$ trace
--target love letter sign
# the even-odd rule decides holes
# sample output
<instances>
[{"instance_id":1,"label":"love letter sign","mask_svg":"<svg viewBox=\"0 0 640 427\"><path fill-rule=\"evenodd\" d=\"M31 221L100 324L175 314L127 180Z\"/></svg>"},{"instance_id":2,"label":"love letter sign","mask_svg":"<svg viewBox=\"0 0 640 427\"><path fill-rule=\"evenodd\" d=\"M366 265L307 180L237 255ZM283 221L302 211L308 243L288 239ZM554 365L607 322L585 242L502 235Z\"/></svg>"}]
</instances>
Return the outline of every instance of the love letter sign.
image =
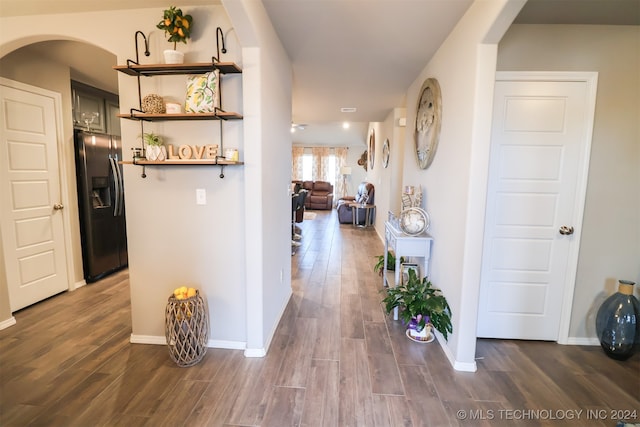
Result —
<instances>
[{"instance_id":1,"label":"love letter sign","mask_svg":"<svg viewBox=\"0 0 640 427\"><path fill-rule=\"evenodd\" d=\"M218 145L210 145L199 146L195 145L180 145L176 154L174 151L174 147L171 145L168 146L168 159L173 160L188 160L193 159L197 160L204 159L215 159L218 152Z\"/></svg>"}]
</instances>

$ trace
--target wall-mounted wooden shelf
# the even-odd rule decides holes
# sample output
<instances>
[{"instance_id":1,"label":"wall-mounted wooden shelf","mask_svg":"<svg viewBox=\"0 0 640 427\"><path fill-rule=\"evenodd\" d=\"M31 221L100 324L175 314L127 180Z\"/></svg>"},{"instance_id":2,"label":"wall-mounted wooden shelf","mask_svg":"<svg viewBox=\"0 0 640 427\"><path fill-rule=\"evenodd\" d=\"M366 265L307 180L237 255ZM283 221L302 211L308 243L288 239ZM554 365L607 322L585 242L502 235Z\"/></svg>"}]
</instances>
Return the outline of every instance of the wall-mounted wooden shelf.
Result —
<instances>
[{"instance_id":1,"label":"wall-mounted wooden shelf","mask_svg":"<svg viewBox=\"0 0 640 427\"><path fill-rule=\"evenodd\" d=\"M138 34L143 37L145 44L145 55L149 56L149 50L146 36L140 31L135 33L136 51L136 60L127 59L126 65L117 65L112 68L127 75L137 77L138 97L138 108L130 108L128 114L118 114L117 117L140 122L141 133L144 134L144 122L181 121L208 120L242 120L244 116L235 112L228 112L216 107L213 112L205 113L155 114L142 112L141 76L151 77L173 75L186 75L190 74L199 75L218 70L220 75L217 82L220 108L222 106L221 87L222 74L241 74L242 70L238 65L232 62L219 62L220 52L225 53L224 38L222 30L219 26L216 30L217 56L211 58L211 62L199 63L165 64L140 64L138 46ZM207 165L212 166L221 166L220 178L224 178L224 166L242 165L242 162L227 161L222 157L213 159L201 159L150 161L145 160L123 161L122 164L131 164L142 166L142 178L146 177L145 166ZM222 142L223 132L223 125L219 126L220 134L220 148L224 147ZM144 147L140 147L139 152L144 152ZM222 50L219 48L222 41Z\"/></svg>"},{"instance_id":2,"label":"wall-mounted wooden shelf","mask_svg":"<svg viewBox=\"0 0 640 427\"><path fill-rule=\"evenodd\" d=\"M244 118L241 114L233 112L218 111L214 113L191 113L169 114L158 114L144 113L135 111L128 114L117 114L118 117L132 120L155 121L173 121L196 120L241 120Z\"/></svg>"},{"instance_id":3,"label":"wall-mounted wooden shelf","mask_svg":"<svg viewBox=\"0 0 640 427\"><path fill-rule=\"evenodd\" d=\"M222 159L193 159L185 160L182 159L178 160L150 161L146 160L126 161L119 162L122 164L130 164L144 166L172 166L183 165L215 165L228 166L243 165L244 162L229 161Z\"/></svg>"},{"instance_id":4,"label":"wall-mounted wooden shelf","mask_svg":"<svg viewBox=\"0 0 640 427\"><path fill-rule=\"evenodd\" d=\"M117 65L112 68L115 70L133 76L148 76L171 75L198 74L202 74L210 71L217 70L224 74L238 74L243 72L239 66L232 62L189 63L181 64L135 64L133 62L127 65Z\"/></svg>"}]
</instances>

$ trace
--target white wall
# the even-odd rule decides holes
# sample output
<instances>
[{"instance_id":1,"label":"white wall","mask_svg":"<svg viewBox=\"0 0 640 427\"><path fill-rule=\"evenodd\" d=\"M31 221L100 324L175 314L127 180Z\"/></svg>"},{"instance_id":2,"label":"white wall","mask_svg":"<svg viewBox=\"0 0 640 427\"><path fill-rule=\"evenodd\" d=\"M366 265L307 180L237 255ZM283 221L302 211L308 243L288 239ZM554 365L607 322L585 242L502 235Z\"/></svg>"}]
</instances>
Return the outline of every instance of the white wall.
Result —
<instances>
[{"instance_id":1,"label":"white wall","mask_svg":"<svg viewBox=\"0 0 640 427\"><path fill-rule=\"evenodd\" d=\"M367 175L367 171L361 166L358 163L364 151L367 150L365 141L363 140L361 145L351 146L349 148L347 156L347 165L352 168L352 174L347 179L348 191L348 195L353 195L355 194L360 183L366 180Z\"/></svg>"},{"instance_id":2,"label":"white wall","mask_svg":"<svg viewBox=\"0 0 640 427\"><path fill-rule=\"evenodd\" d=\"M367 171L366 180L374 184L375 188L375 196L376 212L375 227L380 238L384 240L384 223L388 217L388 212L391 211L398 215L400 211L402 182L402 172L404 164L404 147L405 127L399 125L400 118L404 118L406 114L405 108L400 107L391 109L384 122L371 122L368 129L374 129L376 142L374 168ZM386 169L383 165L383 144L388 138L390 147L389 163Z\"/></svg>"},{"instance_id":3,"label":"white wall","mask_svg":"<svg viewBox=\"0 0 640 427\"><path fill-rule=\"evenodd\" d=\"M425 78L437 77L442 90L442 125L439 146L432 164L427 170L419 170L415 157L413 137L413 125L408 125L405 137L404 184L422 185L424 193L423 202L431 217L431 233L434 238L431 265L431 279L434 285L442 289L450 304L453 315L453 332L444 348L455 369L474 371L477 313L484 213L490 133L492 95L495 76L495 62L498 42L525 1L494 0L476 0L426 67L409 88L407 94L407 124L415 123L417 97Z\"/></svg>"},{"instance_id":4,"label":"white wall","mask_svg":"<svg viewBox=\"0 0 640 427\"><path fill-rule=\"evenodd\" d=\"M617 279L625 279L640 282L640 26L524 25L513 25L499 44L498 69L506 71L598 71L598 89L592 143L592 149L579 259L570 328L570 341L581 343L595 340L595 314L604 297L617 290ZM640 290L636 289L636 295L640 295Z\"/></svg>"},{"instance_id":5,"label":"white wall","mask_svg":"<svg viewBox=\"0 0 640 427\"><path fill-rule=\"evenodd\" d=\"M224 146L238 148L246 166L226 167L224 180L217 177L220 171L218 167L147 167L147 179L140 178L141 167L125 166L125 174L133 332L131 340L141 342L161 342L164 337L164 307L173 288L185 284L195 285L204 294L209 306L211 323L210 338L215 346L242 348L246 345L260 352L267 348L269 331L274 330L290 289L289 273L280 281L280 271L288 273L290 264L289 239L289 203L278 203L285 198L289 173L273 173L265 167L290 170L290 146L282 136L289 134L290 108L285 104L270 115L267 126L261 117L271 89L267 89L276 79L281 83L282 99L290 100L290 67L286 59L277 54L278 65L261 64L264 77L251 69L253 56L249 55L247 75L224 77L224 109L244 113L246 120L223 123ZM33 42L52 39L67 39L85 41L115 54L120 64L135 56L134 35L137 30L143 30L149 37L152 57L141 56L141 62L160 63L162 50L170 46L155 25L162 13L160 8L108 12L2 18L0 22L1 33L0 56ZM183 8L194 17L194 34L189 44L177 47L186 52L186 62L209 61L215 53L215 27L223 27L229 52L220 59L243 65L244 55L225 9L221 6ZM219 143L220 122L165 122L145 125L145 131L152 130L164 136L166 142L176 145ZM155 93L182 99L185 91L184 76L143 79L142 94ZM137 105L137 79L118 73L121 111ZM123 151L130 154L131 148L139 145L140 124L122 119ZM196 188L206 189L208 204L200 207L195 204ZM246 308L252 294L257 296L260 307L270 309L254 312ZM118 31L95 31L106 22L117 22ZM248 345L248 331L260 331ZM270 222L279 224L267 231L263 225ZM243 105L249 99L259 99L259 104ZM271 52L263 52L260 62Z\"/></svg>"},{"instance_id":6,"label":"white wall","mask_svg":"<svg viewBox=\"0 0 640 427\"><path fill-rule=\"evenodd\" d=\"M291 293L290 277L291 261L290 256L291 204L290 200L291 164L291 67L290 62L273 28L261 2L246 0L226 0L224 4L233 20L242 45L246 62L244 75L245 131L245 173L247 179L245 189L247 196L244 219L246 226L245 238L247 267L247 352L247 356L261 356L268 346Z\"/></svg>"}]
</instances>

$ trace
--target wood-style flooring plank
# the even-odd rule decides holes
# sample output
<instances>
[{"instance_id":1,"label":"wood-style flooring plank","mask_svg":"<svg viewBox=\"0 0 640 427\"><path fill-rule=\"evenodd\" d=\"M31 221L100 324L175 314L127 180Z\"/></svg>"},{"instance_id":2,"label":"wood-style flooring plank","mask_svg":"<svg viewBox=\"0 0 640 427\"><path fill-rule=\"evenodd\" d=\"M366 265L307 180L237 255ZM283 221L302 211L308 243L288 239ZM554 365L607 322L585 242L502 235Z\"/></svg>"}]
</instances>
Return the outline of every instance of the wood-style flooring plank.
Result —
<instances>
[{"instance_id":1,"label":"wood-style flooring plank","mask_svg":"<svg viewBox=\"0 0 640 427\"><path fill-rule=\"evenodd\" d=\"M418 425L427 419L430 426L448 425L448 417L445 412L438 394L436 385L434 383L430 373L426 366L400 365L400 371L405 390L406 396L402 399L406 404L406 412L410 415L413 425Z\"/></svg>"},{"instance_id":2,"label":"wood-style flooring plank","mask_svg":"<svg viewBox=\"0 0 640 427\"><path fill-rule=\"evenodd\" d=\"M562 420L514 418L514 411L541 410L581 410L585 411L640 410L640 353L623 362L610 359L597 346L567 346L546 342L480 339L477 343L477 373L455 371L439 343L413 343L405 337L403 325L382 312L381 278L373 271L375 256L383 253L383 245L374 229L357 229L348 224L338 224L335 211L317 211L316 219L300 223L303 238L291 260L292 296L274 334L268 353L264 358L246 358L241 350L209 349L200 364L180 369L170 358L166 346L130 344L131 324L128 274L125 270L71 292L66 292L14 313L17 324L0 332L0 427L39 425L68 427L189 425L194 426L245 427L298 425L309 427L489 426L612 427L615 419L593 419Z\"/></svg>"},{"instance_id":3,"label":"wood-style flooring plank","mask_svg":"<svg viewBox=\"0 0 640 427\"><path fill-rule=\"evenodd\" d=\"M301 422L304 401L305 389L301 388L285 387L274 387L271 399L261 426L266 427L298 426Z\"/></svg>"},{"instance_id":4,"label":"wood-style flooring plank","mask_svg":"<svg viewBox=\"0 0 640 427\"><path fill-rule=\"evenodd\" d=\"M317 319L310 319L298 317L295 322L294 330L287 344L287 350L283 356L281 368L275 383L276 385L286 387L295 387L302 388L306 386L309 371L313 354L313 347L316 340L317 332L319 327Z\"/></svg>"},{"instance_id":5,"label":"wood-style flooring plank","mask_svg":"<svg viewBox=\"0 0 640 427\"><path fill-rule=\"evenodd\" d=\"M386 326L383 322L366 322L365 328L367 357L369 364L372 392L377 394L404 395L404 390L398 369L398 365L395 358Z\"/></svg>"},{"instance_id":6,"label":"wood-style flooring plank","mask_svg":"<svg viewBox=\"0 0 640 427\"><path fill-rule=\"evenodd\" d=\"M341 349L340 376L338 423L341 426L367 426L374 425L373 396L371 388L366 346L364 340L359 339L343 338Z\"/></svg>"},{"instance_id":7,"label":"wood-style flooring plank","mask_svg":"<svg viewBox=\"0 0 640 427\"><path fill-rule=\"evenodd\" d=\"M313 359L311 366L308 384L305 395L304 410L301 422L301 426L324 426L329 427L338 425L338 414L339 376L339 363L334 360L323 360Z\"/></svg>"}]
</instances>

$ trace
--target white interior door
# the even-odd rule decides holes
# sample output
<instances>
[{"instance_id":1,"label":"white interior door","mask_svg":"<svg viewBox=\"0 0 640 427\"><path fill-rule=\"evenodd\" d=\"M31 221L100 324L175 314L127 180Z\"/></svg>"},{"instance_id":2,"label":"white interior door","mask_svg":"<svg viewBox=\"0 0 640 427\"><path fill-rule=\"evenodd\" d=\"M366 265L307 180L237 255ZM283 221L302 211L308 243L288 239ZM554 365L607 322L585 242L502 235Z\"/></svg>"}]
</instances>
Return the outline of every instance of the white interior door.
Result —
<instances>
[{"instance_id":1,"label":"white interior door","mask_svg":"<svg viewBox=\"0 0 640 427\"><path fill-rule=\"evenodd\" d=\"M68 289L64 234L58 165L56 108L59 108L59 95L40 89L24 85L9 85L3 80L0 90L0 171L2 240L11 308L12 312Z\"/></svg>"},{"instance_id":2,"label":"white interior door","mask_svg":"<svg viewBox=\"0 0 640 427\"><path fill-rule=\"evenodd\" d=\"M492 139L478 323L478 337L547 340L557 341L564 310L572 298L582 217L593 113L590 100L591 90L586 81L506 81L496 81L494 102Z\"/></svg>"}]
</instances>

